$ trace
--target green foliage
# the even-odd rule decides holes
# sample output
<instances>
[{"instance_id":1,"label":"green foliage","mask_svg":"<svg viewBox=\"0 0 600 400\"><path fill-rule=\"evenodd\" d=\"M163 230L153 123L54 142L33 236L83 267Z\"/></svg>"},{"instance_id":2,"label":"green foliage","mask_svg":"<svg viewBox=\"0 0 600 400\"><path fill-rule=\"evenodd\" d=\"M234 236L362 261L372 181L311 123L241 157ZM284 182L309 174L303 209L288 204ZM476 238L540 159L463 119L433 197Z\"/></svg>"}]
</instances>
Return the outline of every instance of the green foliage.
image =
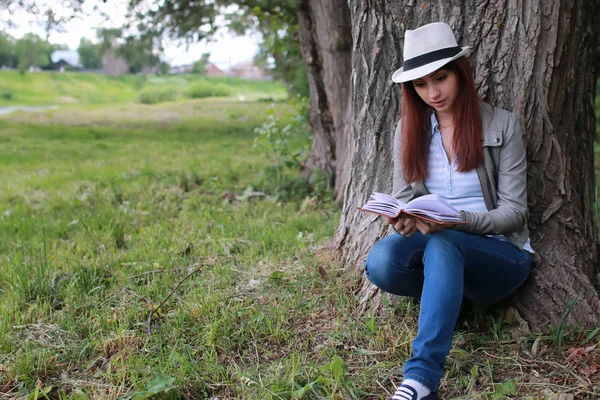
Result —
<instances>
[{"instance_id":1,"label":"green foliage","mask_svg":"<svg viewBox=\"0 0 600 400\"><path fill-rule=\"evenodd\" d=\"M204 75L206 67L209 62L210 54L208 53L203 53L200 59L193 63L192 71L190 71L194 74L200 75Z\"/></svg>"},{"instance_id":2,"label":"green foliage","mask_svg":"<svg viewBox=\"0 0 600 400\"><path fill-rule=\"evenodd\" d=\"M99 40L100 44L100 49L102 54L110 49L118 49L123 34L123 30L119 28L102 28L97 31L97 36Z\"/></svg>"},{"instance_id":3,"label":"green foliage","mask_svg":"<svg viewBox=\"0 0 600 400\"><path fill-rule=\"evenodd\" d=\"M562 352L564 342L564 338L567 333L568 326L567 321L571 315L572 312L575 305L581 296L581 293L578 293L576 297L571 300L567 295L561 316L561 319L557 327L551 326L550 329L553 334L554 340L557 347L558 353Z\"/></svg>"},{"instance_id":4,"label":"green foliage","mask_svg":"<svg viewBox=\"0 0 600 400\"><path fill-rule=\"evenodd\" d=\"M171 68L170 64L169 63L165 61L161 61L159 67L159 72L162 74L167 74Z\"/></svg>"},{"instance_id":5,"label":"green foliage","mask_svg":"<svg viewBox=\"0 0 600 400\"><path fill-rule=\"evenodd\" d=\"M8 100L9 101L13 99L14 95L14 91L11 89L0 86L0 99Z\"/></svg>"},{"instance_id":6,"label":"green foliage","mask_svg":"<svg viewBox=\"0 0 600 400\"><path fill-rule=\"evenodd\" d=\"M29 394L26 398L26 400L33 400L50 399L49 395L53 389L53 387L52 386L42 387L41 384L38 384L33 392Z\"/></svg>"},{"instance_id":7,"label":"green foliage","mask_svg":"<svg viewBox=\"0 0 600 400\"><path fill-rule=\"evenodd\" d=\"M259 179L259 187L279 197L287 197L288 192L304 195L308 195L308 187L302 178L289 180L287 172L290 170L299 170L302 164L302 156L306 150L293 151L290 145L290 137L294 131L291 124L280 120L274 113L274 104L271 104L266 120L260 127L255 128L256 137L253 145L264 152L266 159L272 163L262 170Z\"/></svg>"},{"instance_id":8,"label":"green foliage","mask_svg":"<svg viewBox=\"0 0 600 400\"><path fill-rule=\"evenodd\" d=\"M138 391L120 398L120 400L145 400L161 394L169 394L173 390L177 388L172 384L176 379L169 376L158 376L148 383L145 391Z\"/></svg>"},{"instance_id":9,"label":"green foliage","mask_svg":"<svg viewBox=\"0 0 600 400\"><path fill-rule=\"evenodd\" d=\"M212 83L208 81L201 80L193 84L188 91L187 96L191 98L199 98L225 96L230 96L232 92L230 88L224 84L218 83Z\"/></svg>"},{"instance_id":10,"label":"green foliage","mask_svg":"<svg viewBox=\"0 0 600 400\"><path fill-rule=\"evenodd\" d=\"M142 32L156 35L167 32L171 35L190 41L196 41L211 37L217 32L218 28L215 22L218 16L224 16L229 28L239 34L258 30L264 39L255 62L261 66L271 68L271 74L285 84L291 97L308 97L308 77L298 44L298 21L295 1L291 0L278 1L266 0L248 0L240 3L232 0L218 0L214 1L202 0L192 2L181 0L162 2L155 2L150 7L140 0L131 1L132 12L138 21L143 20ZM268 64L273 60L273 66Z\"/></svg>"},{"instance_id":11,"label":"green foliage","mask_svg":"<svg viewBox=\"0 0 600 400\"><path fill-rule=\"evenodd\" d=\"M497 383L493 384L493 391L491 392L482 393L485 399L494 400L501 400L514 397L518 393L516 388L514 379L511 379L503 383Z\"/></svg>"},{"instance_id":12,"label":"green foliage","mask_svg":"<svg viewBox=\"0 0 600 400\"><path fill-rule=\"evenodd\" d=\"M301 380L295 384L297 388L292 393L291 399L318 398L325 398L334 399L340 397L350 399L361 399L363 394L356 387L349 374L347 366L339 356L335 355L330 362L315 369L310 380L303 384Z\"/></svg>"},{"instance_id":13,"label":"green foliage","mask_svg":"<svg viewBox=\"0 0 600 400\"><path fill-rule=\"evenodd\" d=\"M3 32L0 32L0 66L15 67L17 66L17 62L15 50L15 42L13 37Z\"/></svg>"},{"instance_id":14,"label":"green foliage","mask_svg":"<svg viewBox=\"0 0 600 400\"><path fill-rule=\"evenodd\" d=\"M254 146L263 152L267 161L271 164L261 170L257 184L257 188L273 195L281 200L300 199L311 197L318 199L330 198L332 186L329 174L317 170L311 171L310 179L296 175L304 167L304 160L307 155L310 144L310 133L305 112L307 101L296 103L297 114L292 118L282 119L275 114L275 105L271 104L266 120L261 126L256 128Z\"/></svg>"},{"instance_id":15,"label":"green foliage","mask_svg":"<svg viewBox=\"0 0 600 400\"><path fill-rule=\"evenodd\" d=\"M160 66L160 57L155 53L156 45L155 35L149 34L144 34L146 35L132 36L125 38L125 42L119 47L117 53L125 58L129 66L130 73L135 73L143 71L144 68L148 67L151 68Z\"/></svg>"},{"instance_id":16,"label":"green foliage","mask_svg":"<svg viewBox=\"0 0 600 400\"><path fill-rule=\"evenodd\" d=\"M124 58L128 65L130 73L137 73L149 69L155 72L167 73L168 69L168 65L162 65L159 55L160 51L160 41L154 32L149 32L126 36L124 38L123 29L119 28L105 28L98 30L97 34L99 43L95 44L88 41L84 44L80 42L80 54L83 60L82 49L85 56L85 61L90 65L100 65L97 67L86 67L89 68L97 68L101 67L102 57L108 50L113 50L115 54Z\"/></svg>"},{"instance_id":17,"label":"green foliage","mask_svg":"<svg viewBox=\"0 0 600 400\"><path fill-rule=\"evenodd\" d=\"M289 0L281 3L275 3L265 0L256 0L253 7L248 7L242 15L242 19L248 21L256 21L254 28L260 31L264 39L255 61L260 65L267 66L267 60L271 59L274 63L271 69L271 73L275 78L284 82L291 97L309 97L308 76L299 46L298 37L298 20L296 8L294 2ZM252 28L252 25L240 23L240 16L232 15L232 25L242 32Z\"/></svg>"},{"instance_id":18,"label":"green foliage","mask_svg":"<svg viewBox=\"0 0 600 400\"><path fill-rule=\"evenodd\" d=\"M266 122L262 126L255 129L256 137L255 142L255 146L260 146L271 160L274 165L282 167L290 167L299 166L301 162L297 153L291 153L289 145L289 138L291 134L292 126L291 124L282 125L274 114L273 109L274 105L272 104L267 116Z\"/></svg>"},{"instance_id":19,"label":"green foliage","mask_svg":"<svg viewBox=\"0 0 600 400\"><path fill-rule=\"evenodd\" d=\"M139 101L143 104L153 104L170 101L174 101L177 96L177 92L170 88L150 88L141 92L139 96Z\"/></svg>"},{"instance_id":20,"label":"green foliage","mask_svg":"<svg viewBox=\"0 0 600 400\"><path fill-rule=\"evenodd\" d=\"M24 70L30 67L30 66L43 68L49 66L50 60L49 55L53 50L52 45L35 34L29 33L22 36L24 37L15 41L15 51L18 69Z\"/></svg>"},{"instance_id":21,"label":"green foliage","mask_svg":"<svg viewBox=\"0 0 600 400\"><path fill-rule=\"evenodd\" d=\"M10 268L4 282L14 291L18 294L21 301L25 303L34 303L40 300L46 300L50 297L51 291L50 284L51 280L47 258L45 253L33 255L28 253L25 249L21 249L19 252L15 252L13 256L7 258Z\"/></svg>"},{"instance_id":22,"label":"green foliage","mask_svg":"<svg viewBox=\"0 0 600 400\"><path fill-rule=\"evenodd\" d=\"M96 44L92 42L92 41L82 37L80 40L79 46L77 50L79 54L81 62L84 68L89 69L98 69L102 68L102 44Z\"/></svg>"}]
</instances>

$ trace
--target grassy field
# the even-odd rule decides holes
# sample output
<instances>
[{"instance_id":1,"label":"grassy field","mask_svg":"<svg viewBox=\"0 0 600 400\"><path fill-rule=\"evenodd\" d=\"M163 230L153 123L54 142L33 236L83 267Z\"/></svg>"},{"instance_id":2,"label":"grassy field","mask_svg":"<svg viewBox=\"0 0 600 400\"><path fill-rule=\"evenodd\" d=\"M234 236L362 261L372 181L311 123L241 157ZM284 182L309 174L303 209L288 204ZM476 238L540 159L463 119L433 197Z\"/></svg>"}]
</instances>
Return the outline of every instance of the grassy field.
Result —
<instances>
[{"instance_id":1,"label":"grassy field","mask_svg":"<svg viewBox=\"0 0 600 400\"><path fill-rule=\"evenodd\" d=\"M274 84L219 81L231 91L228 98L183 99L152 105L139 104L136 77L116 78L93 76L103 82L84 90L76 82L74 91L58 94L42 85L56 78L29 75L24 78L42 82L14 95L19 104L36 104L37 93L44 93L46 104L54 104L63 94L81 101L62 104L59 109L37 114L18 112L0 118L0 398L103 399L185 398L190 399L390 399L393 386L401 381L403 361L408 357L418 315L414 303L386 304L380 314L364 313L356 308L359 271L345 270L324 253L313 252L333 234L340 216L325 186L313 192L290 170L273 169L274 153L264 146L255 146L255 129L271 118L277 127L265 129L267 142L295 151L307 145L306 127L294 118L295 109L288 104L249 100L282 95L282 88ZM574 331L562 336L520 336L495 312L480 313L460 323L440 391L447 398L503 399L508 398L550 399L553 393L566 392L581 398L598 397L597 353L585 348L598 343L598 332ZM290 123L289 138L275 128ZM73 74L66 74L69 82L85 79ZM0 73L0 84L8 86L10 79Z\"/></svg>"},{"instance_id":2,"label":"grassy field","mask_svg":"<svg viewBox=\"0 0 600 400\"><path fill-rule=\"evenodd\" d=\"M165 100L180 100L190 97L208 97L212 94L222 93L226 96L233 95L249 99L286 97L284 88L271 82L249 81L236 78L206 78L194 75L161 76L123 75L113 77L101 74L48 72L20 74L16 71L0 71L0 106L19 105L27 105L106 104L139 102L146 98L165 96Z\"/></svg>"}]
</instances>

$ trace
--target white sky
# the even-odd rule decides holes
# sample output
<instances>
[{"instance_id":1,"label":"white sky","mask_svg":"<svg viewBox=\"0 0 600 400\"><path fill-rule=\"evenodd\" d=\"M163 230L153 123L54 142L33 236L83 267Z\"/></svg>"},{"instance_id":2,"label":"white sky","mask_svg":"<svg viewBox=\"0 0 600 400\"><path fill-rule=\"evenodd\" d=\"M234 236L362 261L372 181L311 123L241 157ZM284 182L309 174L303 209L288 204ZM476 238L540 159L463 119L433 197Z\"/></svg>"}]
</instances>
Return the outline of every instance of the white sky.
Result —
<instances>
[{"instance_id":1,"label":"white sky","mask_svg":"<svg viewBox=\"0 0 600 400\"><path fill-rule=\"evenodd\" d=\"M217 34L211 43L199 42L188 46L172 42L164 43L165 50L162 58L173 66L191 63L199 59L202 54L207 52L211 54L210 61L225 69L239 62L250 60L256 54L261 37L257 34L240 37L226 32L222 32ZM125 23L126 5L126 0L110 0L105 3L95 0L86 0L83 6L85 16L75 18L64 24L65 32L52 32L49 37L49 42L57 44L66 44L71 50L77 50L81 36L96 41L96 28L115 28L120 27ZM8 16L6 11L0 10L0 27L15 38L19 38L30 32L45 38L44 24L41 19L22 11L17 11L11 20L17 27L7 27ZM47 0L46 4L56 4L52 8L55 13L69 15L69 11L61 6L61 0ZM101 14L105 13L110 17L107 21ZM98 6L98 10L94 10L94 6Z\"/></svg>"}]
</instances>

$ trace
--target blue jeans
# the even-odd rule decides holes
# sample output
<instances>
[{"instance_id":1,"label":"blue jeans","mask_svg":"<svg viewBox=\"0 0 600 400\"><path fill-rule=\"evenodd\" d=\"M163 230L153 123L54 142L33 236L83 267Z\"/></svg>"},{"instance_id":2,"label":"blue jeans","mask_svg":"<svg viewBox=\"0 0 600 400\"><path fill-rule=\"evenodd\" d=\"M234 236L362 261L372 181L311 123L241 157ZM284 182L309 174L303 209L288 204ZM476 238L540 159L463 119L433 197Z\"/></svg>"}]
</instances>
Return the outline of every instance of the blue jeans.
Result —
<instances>
[{"instance_id":1,"label":"blue jeans","mask_svg":"<svg viewBox=\"0 0 600 400\"><path fill-rule=\"evenodd\" d=\"M448 229L425 235L417 231L410 239L397 233L384 238L375 244L368 256L365 269L369 280L382 290L397 295L420 298L420 311L417 335L412 344L412 357L405 363L403 376L420 382L433 391L437 391L443 372L445 360L451 348L453 332L464 296L475 303L489 304L505 298L515 291L526 279L530 270L532 258L530 253L519 249L510 242L484 236L465 233Z\"/></svg>"}]
</instances>

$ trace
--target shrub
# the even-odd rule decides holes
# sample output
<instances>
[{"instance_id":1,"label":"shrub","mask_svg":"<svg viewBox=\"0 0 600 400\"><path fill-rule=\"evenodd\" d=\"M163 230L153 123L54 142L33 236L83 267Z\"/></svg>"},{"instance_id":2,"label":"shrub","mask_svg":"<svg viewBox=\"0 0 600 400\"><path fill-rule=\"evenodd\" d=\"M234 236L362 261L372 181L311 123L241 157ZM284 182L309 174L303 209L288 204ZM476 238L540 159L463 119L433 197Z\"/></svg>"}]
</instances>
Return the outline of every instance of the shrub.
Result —
<instances>
[{"instance_id":1,"label":"shrub","mask_svg":"<svg viewBox=\"0 0 600 400\"><path fill-rule=\"evenodd\" d=\"M5 100L12 100L13 98L14 93L11 89L3 87L0 87L0 98L1 98Z\"/></svg>"},{"instance_id":2,"label":"shrub","mask_svg":"<svg viewBox=\"0 0 600 400\"><path fill-rule=\"evenodd\" d=\"M207 81L197 81L189 90L187 95L191 98L203 98L208 97L227 96L231 95L231 89L226 85L221 83L213 84Z\"/></svg>"},{"instance_id":3,"label":"shrub","mask_svg":"<svg viewBox=\"0 0 600 400\"><path fill-rule=\"evenodd\" d=\"M176 92L174 90L166 88L160 89L147 89L140 93L139 98L140 102L144 104L154 104L162 102L171 101L175 100L176 96Z\"/></svg>"}]
</instances>

